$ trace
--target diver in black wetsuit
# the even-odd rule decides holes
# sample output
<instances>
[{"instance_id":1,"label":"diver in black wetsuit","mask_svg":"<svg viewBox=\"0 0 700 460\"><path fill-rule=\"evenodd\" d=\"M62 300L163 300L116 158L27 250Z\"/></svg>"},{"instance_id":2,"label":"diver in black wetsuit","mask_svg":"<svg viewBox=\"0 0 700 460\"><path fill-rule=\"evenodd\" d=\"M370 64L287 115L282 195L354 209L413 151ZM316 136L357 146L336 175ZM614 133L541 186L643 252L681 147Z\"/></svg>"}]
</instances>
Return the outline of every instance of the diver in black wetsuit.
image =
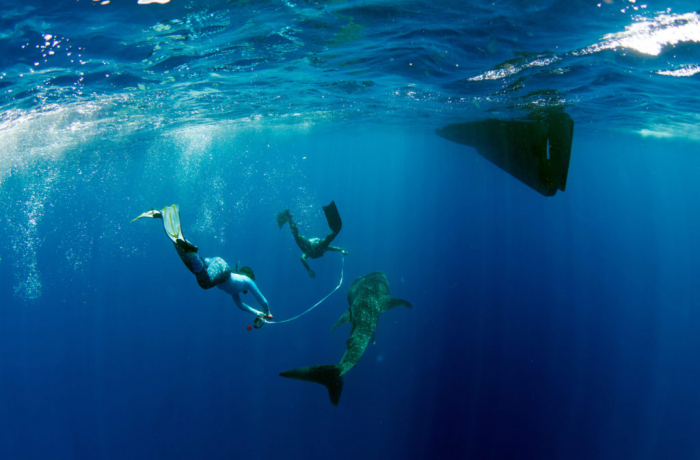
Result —
<instances>
[{"instance_id":1,"label":"diver in black wetsuit","mask_svg":"<svg viewBox=\"0 0 700 460\"><path fill-rule=\"evenodd\" d=\"M306 269L310 277L315 277L315 273L310 268L306 260L308 258L315 259L321 257L327 251L337 251L344 255L349 254L345 250L334 246L330 246L330 244L340 231L342 227L342 222L334 201L327 206L322 206L331 232L324 238L307 238L299 234L299 231L295 223L289 210L287 209L277 215L277 220L280 230L285 223L289 223L290 229L297 244L303 253L300 260Z\"/></svg>"}]
</instances>

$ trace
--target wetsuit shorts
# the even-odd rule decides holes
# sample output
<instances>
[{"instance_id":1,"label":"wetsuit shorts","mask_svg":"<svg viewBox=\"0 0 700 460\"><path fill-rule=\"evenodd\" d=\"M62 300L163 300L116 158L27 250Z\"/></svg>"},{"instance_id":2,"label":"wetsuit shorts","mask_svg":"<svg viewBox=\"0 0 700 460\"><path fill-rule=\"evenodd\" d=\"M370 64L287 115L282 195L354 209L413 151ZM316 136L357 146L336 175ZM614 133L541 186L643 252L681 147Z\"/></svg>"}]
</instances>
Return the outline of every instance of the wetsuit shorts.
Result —
<instances>
[{"instance_id":1,"label":"wetsuit shorts","mask_svg":"<svg viewBox=\"0 0 700 460\"><path fill-rule=\"evenodd\" d=\"M230 276L231 270L228 264L221 257L206 258L202 259L196 252L187 252L177 245L174 245L182 261L192 273L196 276L199 286L205 289L209 289L227 280Z\"/></svg>"}]
</instances>

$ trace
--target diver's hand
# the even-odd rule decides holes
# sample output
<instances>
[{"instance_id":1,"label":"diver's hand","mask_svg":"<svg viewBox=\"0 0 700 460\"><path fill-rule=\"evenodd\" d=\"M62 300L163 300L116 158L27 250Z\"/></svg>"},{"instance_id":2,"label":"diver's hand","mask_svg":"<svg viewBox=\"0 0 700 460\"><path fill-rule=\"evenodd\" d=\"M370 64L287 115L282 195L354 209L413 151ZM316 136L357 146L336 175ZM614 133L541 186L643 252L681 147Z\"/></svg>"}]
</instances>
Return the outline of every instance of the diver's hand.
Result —
<instances>
[{"instance_id":1,"label":"diver's hand","mask_svg":"<svg viewBox=\"0 0 700 460\"><path fill-rule=\"evenodd\" d=\"M348 251L344 250L341 250L341 254L344 255L348 255Z\"/></svg>"},{"instance_id":2,"label":"diver's hand","mask_svg":"<svg viewBox=\"0 0 700 460\"><path fill-rule=\"evenodd\" d=\"M315 278L316 276L314 271L312 270L308 270L308 273L311 278Z\"/></svg>"}]
</instances>

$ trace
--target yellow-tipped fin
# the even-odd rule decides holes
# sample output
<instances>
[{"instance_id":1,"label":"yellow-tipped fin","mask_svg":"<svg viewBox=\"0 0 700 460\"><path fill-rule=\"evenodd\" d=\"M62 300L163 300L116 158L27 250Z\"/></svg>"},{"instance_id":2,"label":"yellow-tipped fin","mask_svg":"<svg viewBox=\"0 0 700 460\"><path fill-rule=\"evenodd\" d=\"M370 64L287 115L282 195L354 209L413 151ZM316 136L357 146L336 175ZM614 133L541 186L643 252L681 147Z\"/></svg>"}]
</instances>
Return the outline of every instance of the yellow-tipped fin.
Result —
<instances>
[{"instance_id":1,"label":"yellow-tipped fin","mask_svg":"<svg viewBox=\"0 0 700 460\"><path fill-rule=\"evenodd\" d=\"M182 243L186 241L183 235L180 223L179 211L179 207L176 203L165 207L161 210L152 209L141 214L132 221L133 222L141 218L161 218L163 221L164 229L168 237L176 244L179 239Z\"/></svg>"},{"instance_id":2,"label":"yellow-tipped fin","mask_svg":"<svg viewBox=\"0 0 700 460\"><path fill-rule=\"evenodd\" d=\"M162 217L165 231L169 238L175 243L179 240L185 241L181 228L179 213L179 206L175 204L170 206L166 206L162 211Z\"/></svg>"},{"instance_id":3,"label":"yellow-tipped fin","mask_svg":"<svg viewBox=\"0 0 700 460\"><path fill-rule=\"evenodd\" d=\"M153 209L143 213L131 221L132 223L141 218L161 218L162 214L162 212L158 210Z\"/></svg>"}]
</instances>

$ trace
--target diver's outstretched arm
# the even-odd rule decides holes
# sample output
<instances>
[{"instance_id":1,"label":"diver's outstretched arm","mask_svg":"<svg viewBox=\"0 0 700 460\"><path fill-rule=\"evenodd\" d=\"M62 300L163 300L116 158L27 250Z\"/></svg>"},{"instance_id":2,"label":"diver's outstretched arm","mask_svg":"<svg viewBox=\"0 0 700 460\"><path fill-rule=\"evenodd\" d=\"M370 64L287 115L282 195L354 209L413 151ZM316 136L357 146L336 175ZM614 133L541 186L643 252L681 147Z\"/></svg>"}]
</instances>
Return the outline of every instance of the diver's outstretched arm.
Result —
<instances>
[{"instance_id":1,"label":"diver's outstretched arm","mask_svg":"<svg viewBox=\"0 0 700 460\"><path fill-rule=\"evenodd\" d=\"M237 293L235 294L231 294L231 296L234 302L238 308L245 312L247 312L257 316L261 315L263 313L254 309L248 305L242 302L239 295Z\"/></svg>"},{"instance_id":2,"label":"diver's outstretched arm","mask_svg":"<svg viewBox=\"0 0 700 460\"><path fill-rule=\"evenodd\" d=\"M334 240L337 235L337 233L331 232L325 237L317 243L316 243L318 247L323 249L324 253L328 248L329 250L330 243Z\"/></svg>"},{"instance_id":3,"label":"diver's outstretched arm","mask_svg":"<svg viewBox=\"0 0 700 460\"><path fill-rule=\"evenodd\" d=\"M255 282L250 279L245 280L246 285L246 289L250 291L256 299L263 309L265 314L268 315L270 314L269 304L258 288Z\"/></svg>"},{"instance_id":4,"label":"diver's outstretched arm","mask_svg":"<svg viewBox=\"0 0 700 460\"><path fill-rule=\"evenodd\" d=\"M347 255L348 253L347 251L341 248L333 246L329 246L327 249L327 251L333 251L340 252L344 255Z\"/></svg>"},{"instance_id":5,"label":"diver's outstretched arm","mask_svg":"<svg viewBox=\"0 0 700 460\"><path fill-rule=\"evenodd\" d=\"M310 277L315 278L315 272L312 270L310 268L307 262L306 261L307 256L304 252L302 255L300 259L302 263L306 269Z\"/></svg>"}]
</instances>

